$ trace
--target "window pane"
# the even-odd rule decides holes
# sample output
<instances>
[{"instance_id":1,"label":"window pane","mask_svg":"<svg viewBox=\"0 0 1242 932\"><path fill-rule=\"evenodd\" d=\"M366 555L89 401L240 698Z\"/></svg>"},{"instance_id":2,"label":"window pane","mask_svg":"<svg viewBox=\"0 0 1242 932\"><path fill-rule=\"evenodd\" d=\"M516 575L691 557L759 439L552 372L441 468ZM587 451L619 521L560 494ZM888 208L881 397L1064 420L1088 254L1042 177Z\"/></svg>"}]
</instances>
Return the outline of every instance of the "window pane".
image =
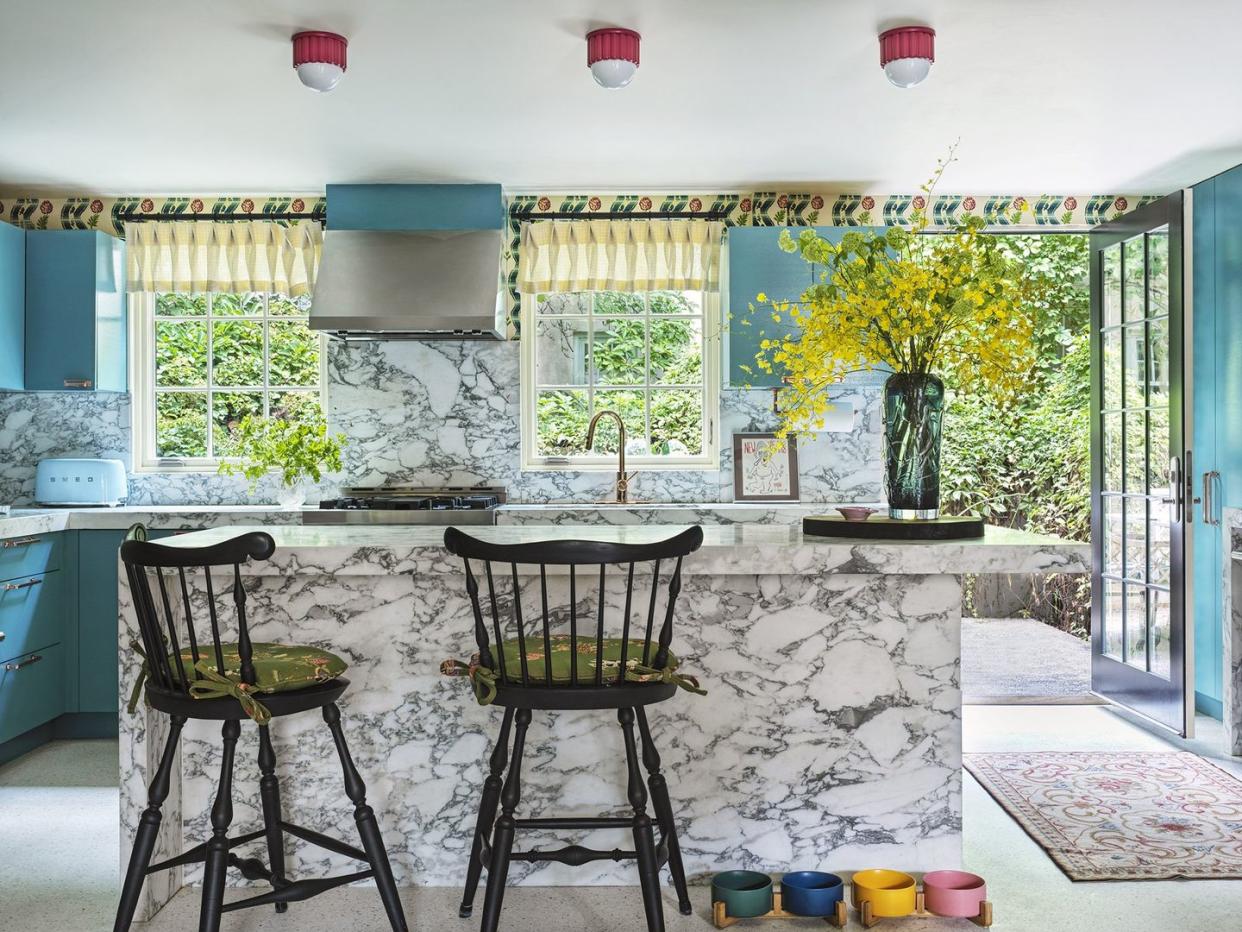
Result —
<instances>
[{"instance_id":1,"label":"window pane","mask_svg":"<svg viewBox=\"0 0 1242 932\"><path fill-rule=\"evenodd\" d=\"M1103 326L1115 325L1121 323L1121 244L1117 243L1103 251Z\"/></svg>"},{"instance_id":2,"label":"window pane","mask_svg":"<svg viewBox=\"0 0 1242 932\"><path fill-rule=\"evenodd\" d=\"M588 318L560 318L540 319L536 320L536 383L540 385L586 385L588 366Z\"/></svg>"},{"instance_id":3,"label":"window pane","mask_svg":"<svg viewBox=\"0 0 1242 932\"><path fill-rule=\"evenodd\" d=\"M155 321L156 347L156 386L205 386L207 382L207 325L205 321Z\"/></svg>"},{"instance_id":4,"label":"window pane","mask_svg":"<svg viewBox=\"0 0 1242 932\"><path fill-rule=\"evenodd\" d=\"M156 455L160 457L203 457L207 455L207 397L206 393L162 392L156 395Z\"/></svg>"},{"instance_id":5,"label":"window pane","mask_svg":"<svg viewBox=\"0 0 1242 932\"><path fill-rule=\"evenodd\" d=\"M162 293L157 296L155 310L156 315L173 316L205 316L207 312L207 295L201 294Z\"/></svg>"},{"instance_id":6,"label":"window pane","mask_svg":"<svg viewBox=\"0 0 1242 932\"><path fill-rule=\"evenodd\" d=\"M1118 659L1122 657L1123 606L1120 582L1105 579L1103 583L1103 595L1100 616L1103 629L1103 650L1105 655Z\"/></svg>"},{"instance_id":7,"label":"window pane","mask_svg":"<svg viewBox=\"0 0 1242 932\"><path fill-rule=\"evenodd\" d=\"M1105 411L1124 407L1121 393L1122 357L1122 340L1121 329L1107 331L1102 335L1103 347L1103 358L1102 362L1103 372L1103 391L1102 404Z\"/></svg>"},{"instance_id":8,"label":"window pane","mask_svg":"<svg viewBox=\"0 0 1242 932\"><path fill-rule=\"evenodd\" d=\"M1169 377L1168 372L1169 358L1168 327L1167 318L1150 322L1148 326L1149 339L1147 365L1147 378L1150 406L1167 405L1169 390Z\"/></svg>"},{"instance_id":9,"label":"window pane","mask_svg":"<svg viewBox=\"0 0 1242 932\"><path fill-rule=\"evenodd\" d=\"M242 419L248 415L261 416L263 411L263 397L261 392L212 392L213 456L234 456L240 452L233 436Z\"/></svg>"},{"instance_id":10,"label":"window pane","mask_svg":"<svg viewBox=\"0 0 1242 932\"><path fill-rule=\"evenodd\" d=\"M1125 577L1143 580L1147 574L1147 549L1146 544L1147 522L1147 500L1142 498L1126 498L1124 503L1125 559Z\"/></svg>"},{"instance_id":11,"label":"window pane","mask_svg":"<svg viewBox=\"0 0 1242 932\"><path fill-rule=\"evenodd\" d=\"M1124 268L1123 272L1124 320L1129 321L1140 321L1146 316L1144 278L1144 237L1138 236L1124 243Z\"/></svg>"},{"instance_id":12,"label":"window pane","mask_svg":"<svg viewBox=\"0 0 1242 932\"><path fill-rule=\"evenodd\" d=\"M650 296L650 309L652 314L702 314L701 294L697 292L653 292Z\"/></svg>"},{"instance_id":13,"label":"window pane","mask_svg":"<svg viewBox=\"0 0 1242 932\"><path fill-rule=\"evenodd\" d=\"M257 321L225 321L212 323L213 357L213 380L215 385L261 385L263 381L262 370L262 323Z\"/></svg>"},{"instance_id":14,"label":"window pane","mask_svg":"<svg viewBox=\"0 0 1242 932\"><path fill-rule=\"evenodd\" d=\"M1126 602L1125 611L1126 625L1125 636L1126 642L1125 663L1143 670L1147 669L1147 591L1141 586L1125 585Z\"/></svg>"},{"instance_id":15,"label":"window pane","mask_svg":"<svg viewBox=\"0 0 1242 932\"><path fill-rule=\"evenodd\" d=\"M1149 582L1166 586L1170 585L1171 548L1170 525L1170 506L1154 500L1150 505L1148 526L1149 554Z\"/></svg>"},{"instance_id":16,"label":"window pane","mask_svg":"<svg viewBox=\"0 0 1242 932\"><path fill-rule=\"evenodd\" d=\"M1103 572L1120 576L1123 572L1122 548L1123 520L1122 498L1114 496L1104 496L1102 500L1103 522Z\"/></svg>"},{"instance_id":17,"label":"window pane","mask_svg":"<svg viewBox=\"0 0 1242 932\"><path fill-rule=\"evenodd\" d=\"M304 295L294 299L282 294L273 294L269 296L268 312L269 316L303 316L308 315L312 296Z\"/></svg>"},{"instance_id":18,"label":"window pane","mask_svg":"<svg viewBox=\"0 0 1242 932\"><path fill-rule=\"evenodd\" d=\"M1148 412L1150 450L1148 468L1148 494L1158 494L1164 496L1168 494L1169 482L1170 449L1169 442L1169 411L1167 407L1155 408Z\"/></svg>"},{"instance_id":19,"label":"window pane","mask_svg":"<svg viewBox=\"0 0 1242 932\"><path fill-rule=\"evenodd\" d=\"M316 385L319 381L319 361L320 341L317 333L313 331L302 321L274 321L269 324L269 372L268 383L272 385Z\"/></svg>"},{"instance_id":20,"label":"window pane","mask_svg":"<svg viewBox=\"0 0 1242 932\"><path fill-rule=\"evenodd\" d=\"M536 410L538 443L537 453L542 456L569 456L586 452L585 441L588 423L588 402L586 390L543 391L538 394Z\"/></svg>"},{"instance_id":21,"label":"window pane","mask_svg":"<svg viewBox=\"0 0 1242 932\"><path fill-rule=\"evenodd\" d=\"M1122 491L1122 414L1110 414L1103 418L1102 444L1104 489L1112 491Z\"/></svg>"},{"instance_id":22,"label":"window pane","mask_svg":"<svg viewBox=\"0 0 1242 932\"><path fill-rule=\"evenodd\" d=\"M571 293L554 293L536 296L536 313L540 315L577 315L584 316L590 314L593 298L593 292L575 292Z\"/></svg>"},{"instance_id":23,"label":"window pane","mask_svg":"<svg viewBox=\"0 0 1242 932\"><path fill-rule=\"evenodd\" d=\"M597 292L594 296L594 313L600 315L640 315L645 313L646 307L645 297L642 293L605 292Z\"/></svg>"},{"instance_id":24,"label":"window pane","mask_svg":"<svg viewBox=\"0 0 1242 932\"><path fill-rule=\"evenodd\" d=\"M272 393L269 405L269 414L271 418L297 421L322 418L320 395L317 390Z\"/></svg>"},{"instance_id":25,"label":"window pane","mask_svg":"<svg viewBox=\"0 0 1242 932\"><path fill-rule=\"evenodd\" d=\"M658 455L697 455L703 453L702 420L702 391L695 389L669 390L654 389L651 395L651 453Z\"/></svg>"},{"instance_id":26,"label":"window pane","mask_svg":"<svg viewBox=\"0 0 1242 932\"><path fill-rule=\"evenodd\" d=\"M213 316L261 316L263 312L263 295L258 293L237 294L216 294L212 295L211 309Z\"/></svg>"},{"instance_id":27,"label":"window pane","mask_svg":"<svg viewBox=\"0 0 1242 932\"><path fill-rule=\"evenodd\" d=\"M594 413L609 409L620 414L625 424L626 434L626 455L645 455L649 452L646 434L645 396L642 390L596 391L594 398ZM617 428L615 419L607 417L598 421L593 451L600 453L615 453L619 449Z\"/></svg>"},{"instance_id":28,"label":"window pane","mask_svg":"<svg viewBox=\"0 0 1242 932\"><path fill-rule=\"evenodd\" d=\"M1146 413L1142 411L1135 411L1124 414L1125 434L1125 462L1124 491L1145 494L1147 490L1146 423Z\"/></svg>"},{"instance_id":29,"label":"window pane","mask_svg":"<svg viewBox=\"0 0 1242 932\"><path fill-rule=\"evenodd\" d=\"M594 383L606 385L640 385L644 383L646 374L646 347L645 343L646 323L644 319L607 319L595 318L592 339L592 364Z\"/></svg>"},{"instance_id":30,"label":"window pane","mask_svg":"<svg viewBox=\"0 0 1242 932\"><path fill-rule=\"evenodd\" d=\"M1139 324L1124 327L1121 332L1124 343L1124 365L1122 377L1123 404L1125 408L1143 407L1146 403L1146 399L1144 382L1146 377L1146 343L1145 324Z\"/></svg>"},{"instance_id":31,"label":"window pane","mask_svg":"<svg viewBox=\"0 0 1242 932\"><path fill-rule=\"evenodd\" d=\"M1169 304L1168 232L1165 228L1148 234L1148 262L1149 316L1167 315Z\"/></svg>"},{"instance_id":32,"label":"window pane","mask_svg":"<svg viewBox=\"0 0 1242 932\"><path fill-rule=\"evenodd\" d=\"M702 321L689 319L666 319L651 321L651 336L650 359L652 383L695 385L702 382Z\"/></svg>"},{"instance_id":33,"label":"window pane","mask_svg":"<svg viewBox=\"0 0 1242 932\"><path fill-rule=\"evenodd\" d=\"M1171 650L1170 639L1171 631L1169 593L1153 589L1148 592L1150 619L1149 631L1151 664L1151 672L1166 679L1171 677Z\"/></svg>"}]
</instances>

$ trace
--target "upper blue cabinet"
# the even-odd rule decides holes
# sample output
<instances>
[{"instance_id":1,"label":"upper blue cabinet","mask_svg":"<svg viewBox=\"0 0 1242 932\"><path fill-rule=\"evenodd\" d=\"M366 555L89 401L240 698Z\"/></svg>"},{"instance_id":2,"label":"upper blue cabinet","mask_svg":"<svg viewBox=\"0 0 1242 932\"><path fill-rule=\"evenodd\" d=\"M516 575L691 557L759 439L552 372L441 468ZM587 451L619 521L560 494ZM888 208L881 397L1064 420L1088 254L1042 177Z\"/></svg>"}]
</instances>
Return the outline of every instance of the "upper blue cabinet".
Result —
<instances>
[{"instance_id":1,"label":"upper blue cabinet","mask_svg":"<svg viewBox=\"0 0 1242 932\"><path fill-rule=\"evenodd\" d=\"M25 389L33 391L126 391L126 318L124 244L119 240L95 230L64 230L60 231L27 231L25 247Z\"/></svg>"},{"instance_id":2,"label":"upper blue cabinet","mask_svg":"<svg viewBox=\"0 0 1242 932\"><path fill-rule=\"evenodd\" d=\"M727 334L727 362L728 384L735 387L780 387L783 372L762 372L754 363L762 339L778 339L794 333L794 328L786 319L776 324L770 313L759 308L753 315L748 308L762 292L772 300L797 300L808 286L817 281L821 269L806 262L796 253L786 253L780 249L778 242L784 227L732 227L728 233L728 303L730 316ZM880 231L879 227L814 227L815 231L826 240L837 244L846 233ZM794 227L790 230L795 237L806 227Z\"/></svg>"},{"instance_id":3,"label":"upper blue cabinet","mask_svg":"<svg viewBox=\"0 0 1242 932\"><path fill-rule=\"evenodd\" d=\"M24 388L25 292L25 231L8 223L0 223L0 390L20 390Z\"/></svg>"}]
</instances>

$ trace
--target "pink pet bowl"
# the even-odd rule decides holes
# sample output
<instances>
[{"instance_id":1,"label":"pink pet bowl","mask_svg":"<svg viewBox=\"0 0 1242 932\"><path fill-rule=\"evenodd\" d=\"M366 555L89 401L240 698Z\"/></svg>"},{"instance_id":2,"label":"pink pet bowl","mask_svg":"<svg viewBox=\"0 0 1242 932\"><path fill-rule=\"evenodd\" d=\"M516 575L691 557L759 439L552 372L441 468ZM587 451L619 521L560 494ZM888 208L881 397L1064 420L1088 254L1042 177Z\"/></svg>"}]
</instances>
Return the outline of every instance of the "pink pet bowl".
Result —
<instances>
[{"instance_id":1,"label":"pink pet bowl","mask_svg":"<svg viewBox=\"0 0 1242 932\"><path fill-rule=\"evenodd\" d=\"M980 915L981 905L987 898L986 887L983 877L968 872L953 870L942 870L928 873L923 876L924 906L928 911L943 917L972 918Z\"/></svg>"}]
</instances>

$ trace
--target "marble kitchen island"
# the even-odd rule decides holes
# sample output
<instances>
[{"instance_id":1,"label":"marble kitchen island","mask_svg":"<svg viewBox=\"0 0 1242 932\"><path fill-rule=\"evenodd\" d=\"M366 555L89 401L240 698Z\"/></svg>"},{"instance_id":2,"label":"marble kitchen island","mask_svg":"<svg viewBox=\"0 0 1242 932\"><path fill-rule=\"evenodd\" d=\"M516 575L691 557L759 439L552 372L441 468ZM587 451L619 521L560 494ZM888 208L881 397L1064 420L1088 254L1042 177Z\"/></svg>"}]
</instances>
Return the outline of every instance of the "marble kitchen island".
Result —
<instances>
[{"instance_id":1,"label":"marble kitchen island","mask_svg":"<svg viewBox=\"0 0 1242 932\"><path fill-rule=\"evenodd\" d=\"M958 867L961 855L960 575L971 573L1083 573L1090 567L1088 546L1000 528L969 542L871 542L805 537L793 526L738 524L705 528L705 546L687 559L672 643L686 671L699 675L710 696L680 694L650 712L681 829L682 850L692 882L728 867L856 869L875 865L917 870ZM499 709L478 707L465 680L441 677L438 664L447 657L468 658L474 648L462 566L442 545L443 529L430 527L265 527L277 543L273 560L243 568L254 640L320 645L348 659L351 685L341 703L354 756L364 776L401 885L459 885L464 871L484 764L499 722ZM536 714L528 740L522 807L523 815L626 813L620 730L608 712ZM353 840L353 820L327 730L316 713L273 722L285 810L296 822ZM156 860L210 835L207 816L218 774L219 724L191 722L185 730ZM141 707L121 720L121 820L124 863L167 726L163 717ZM564 537L642 542L676 533L677 526L524 526L469 529L498 543ZM554 864L514 864L514 883L638 883L632 863L599 862L577 870ZM234 835L260 823L255 728L244 728L238 754ZM347 863L289 839L290 876L319 876ZM148 916L198 871L151 876L139 914ZM244 529L230 526L185 535L166 542L188 547L218 542ZM135 636L130 594L121 574L121 643ZM549 577L550 602L565 606L568 577ZM583 842L602 848L623 842L621 833L600 831ZM120 693L127 698L139 668L123 658ZM580 598L595 601L583 573Z\"/></svg>"}]
</instances>

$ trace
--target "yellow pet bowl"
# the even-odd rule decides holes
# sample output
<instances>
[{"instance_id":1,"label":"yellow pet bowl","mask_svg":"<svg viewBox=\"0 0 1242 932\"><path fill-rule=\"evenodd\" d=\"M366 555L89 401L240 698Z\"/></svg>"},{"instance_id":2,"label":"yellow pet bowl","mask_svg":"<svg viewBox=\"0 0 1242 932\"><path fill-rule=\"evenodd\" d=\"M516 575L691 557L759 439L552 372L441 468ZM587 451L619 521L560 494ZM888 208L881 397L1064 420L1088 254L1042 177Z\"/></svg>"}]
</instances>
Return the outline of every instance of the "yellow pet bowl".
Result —
<instances>
[{"instance_id":1,"label":"yellow pet bowl","mask_svg":"<svg viewBox=\"0 0 1242 932\"><path fill-rule=\"evenodd\" d=\"M853 905L856 910L861 910L864 902L870 903L872 915L876 917L902 917L914 913L916 906L916 881L912 876L899 871L883 869L871 869L857 872L852 876L852 895Z\"/></svg>"}]
</instances>

